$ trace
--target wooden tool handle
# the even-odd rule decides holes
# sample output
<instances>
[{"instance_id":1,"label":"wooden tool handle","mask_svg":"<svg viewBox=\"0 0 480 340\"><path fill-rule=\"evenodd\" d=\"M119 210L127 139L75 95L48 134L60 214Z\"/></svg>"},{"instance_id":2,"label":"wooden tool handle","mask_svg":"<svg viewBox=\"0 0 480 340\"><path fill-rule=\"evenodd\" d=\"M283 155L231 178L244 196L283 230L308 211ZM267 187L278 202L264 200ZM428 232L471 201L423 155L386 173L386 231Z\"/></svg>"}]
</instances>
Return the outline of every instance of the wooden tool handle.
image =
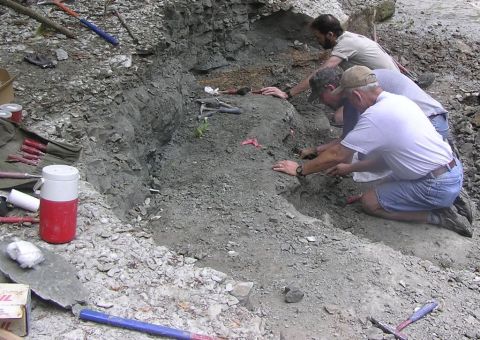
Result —
<instances>
[{"instance_id":1,"label":"wooden tool handle","mask_svg":"<svg viewBox=\"0 0 480 340\"><path fill-rule=\"evenodd\" d=\"M59 1L53 1L53 3L68 14L74 17L79 17L79 14L68 7Z\"/></svg>"}]
</instances>

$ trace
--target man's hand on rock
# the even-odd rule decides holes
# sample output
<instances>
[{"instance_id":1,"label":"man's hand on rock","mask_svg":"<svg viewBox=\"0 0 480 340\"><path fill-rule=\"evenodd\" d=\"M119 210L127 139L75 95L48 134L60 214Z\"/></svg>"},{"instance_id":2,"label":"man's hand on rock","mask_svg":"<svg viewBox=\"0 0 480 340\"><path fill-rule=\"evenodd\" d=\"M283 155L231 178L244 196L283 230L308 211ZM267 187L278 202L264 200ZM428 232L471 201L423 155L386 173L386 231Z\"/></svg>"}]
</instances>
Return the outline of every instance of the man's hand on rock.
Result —
<instances>
[{"instance_id":1,"label":"man's hand on rock","mask_svg":"<svg viewBox=\"0 0 480 340\"><path fill-rule=\"evenodd\" d=\"M272 169L275 171L282 172L292 176L297 176L296 170L299 165L298 163L293 161L288 160L284 160L278 162L273 165Z\"/></svg>"},{"instance_id":2,"label":"man's hand on rock","mask_svg":"<svg viewBox=\"0 0 480 340\"><path fill-rule=\"evenodd\" d=\"M265 95L269 95L283 99L288 99L289 97L289 95L276 87L265 87L260 90L261 94Z\"/></svg>"}]
</instances>

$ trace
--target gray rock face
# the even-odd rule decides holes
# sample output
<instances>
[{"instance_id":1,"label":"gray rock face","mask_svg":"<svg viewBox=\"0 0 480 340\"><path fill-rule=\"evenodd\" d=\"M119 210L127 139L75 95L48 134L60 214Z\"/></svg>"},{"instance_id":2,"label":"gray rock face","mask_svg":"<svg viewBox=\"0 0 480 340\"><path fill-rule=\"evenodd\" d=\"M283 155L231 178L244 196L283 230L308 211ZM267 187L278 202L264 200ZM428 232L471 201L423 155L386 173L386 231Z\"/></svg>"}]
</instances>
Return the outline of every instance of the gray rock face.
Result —
<instances>
[{"instance_id":1,"label":"gray rock face","mask_svg":"<svg viewBox=\"0 0 480 340\"><path fill-rule=\"evenodd\" d=\"M42 299L52 301L63 308L70 309L73 305L86 302L88 297L88 293L77 278L77 273L73 266L60 256L43 248L39 247L45 258L44 262L31 269L23 269L14 261L9 258L5 253L5 249L9 242L2 242L0 245L0 271L14 282L29 285L32 291Z\"/></svg>"},{"instance_id":2,"label":"gray rock face","mask_svg":"<svg viewBox=\"0 0 480 340\"><path fill-rule=\"evenodd\" d=\"M337 2L313 2L304 0L274 1L253 0L241 1L182 0L166 2L163 9L157 9L165 29L156 42L157 48L150 49L157 59L143 69L142 81L138 81L137 72L126 71L128 81L103 103L94 99L89 102L89 110L84 114L91 127L86 133L89 137L84 149L88 159L86 170L88 181L92 183L113 202L116 213L122 216L137 203L144 200L148 192L138 188L155 176L162 150L170 140L186 113L198 109L191 105L188 96L198 86L189 71L203 73L226 66L251 44L245 36L257 20L273 13L290 10L306 17L314 17L322 13L331 13L343 20L347 19L343 9L359 5ZM100 82L110 83L113 74L118 74L118 69L107 67L96 70ZM383 2L379 0L362 2L361 8L369 8ZM138 60L133 58L131 68L138 68ZM92 93L96 94L99 90L93 85Z\"/></svg>"}]
</instances>

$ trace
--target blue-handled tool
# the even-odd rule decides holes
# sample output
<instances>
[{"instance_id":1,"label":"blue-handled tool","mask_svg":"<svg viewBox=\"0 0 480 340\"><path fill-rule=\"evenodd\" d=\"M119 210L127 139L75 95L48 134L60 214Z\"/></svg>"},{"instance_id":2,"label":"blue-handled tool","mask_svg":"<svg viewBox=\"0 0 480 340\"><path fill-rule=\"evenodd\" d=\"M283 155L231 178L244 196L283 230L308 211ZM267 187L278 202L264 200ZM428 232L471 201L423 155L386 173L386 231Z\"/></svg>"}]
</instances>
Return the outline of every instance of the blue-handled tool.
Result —
<instances>
[{"instance_id":1,"label":"blue-handled tool","mask_svg":"<svg viewBox=\"0 0 480 340\"><path fill-rule=\"evenodd\" d=\"M128 329L165 337L181 340L215 340L217 339L209 336L196 334L189 332L154 324L139 321L131 319L122 318L91 310L89 309L81 309L79 317L83 320L93 321L94 322Z\"/></svg>"},{"instance_id":2,"label":"blue-handled tool","mask_svg":"<svg viewBox=\"0 0 480 340\"><path fill-rule=\"evenodd\" d=\"M433 301L423 306L418 310L412 314L409 318L401 323L396 327L396 331L400 332L402 330L408 326L409 325L417 321L422 318L426 315L434 310L438 305L437 301Z\"/></svg>"},{"instance_id":3,"label":"blue-handled tool","mask_svg":"<svg viewBox=\"0 0 480 340\"><path fill-rule=\"evenodd\" d=\"M37 3L38 5L53 4L61 9L68 14L78 19L85 26L93 31L98 35L108 42L115 46L119 44L119 41L114 37L104 31L92 23L83 18L81 18L79 14L68 7L62 3L62 0L44 0L46 1L41 1Z\"/></svg>"},{"instance_id":4,"label":"blue-handled tool","mask_svg":"<svg viewBox=\"0 0 480 340\"><path fill-rule=\"evenodd\" d=\"M426 315L434 310L438 305L437 301L433 301L423 306L418 310L411 315L408 319L401 323L394 329L394 328L371 317L370 320L373 325L387 333L394 335L396 340L406 340L409 338L400 332L409 325L417 321L422 318Z\"/></svg>"},{"instance_id":5,"label":"blue-handled tool","mask_svg":"<svg viewBox=\"0 0 480 340\"><path fill-rule=\"evenodd\" d=\"M79 18L80 22L87 27L93 31L98 35L108 42L115 46L119 44L119 41L113 36L107 33L92 23L83 18Z\"/></svg>"}]
</instances>

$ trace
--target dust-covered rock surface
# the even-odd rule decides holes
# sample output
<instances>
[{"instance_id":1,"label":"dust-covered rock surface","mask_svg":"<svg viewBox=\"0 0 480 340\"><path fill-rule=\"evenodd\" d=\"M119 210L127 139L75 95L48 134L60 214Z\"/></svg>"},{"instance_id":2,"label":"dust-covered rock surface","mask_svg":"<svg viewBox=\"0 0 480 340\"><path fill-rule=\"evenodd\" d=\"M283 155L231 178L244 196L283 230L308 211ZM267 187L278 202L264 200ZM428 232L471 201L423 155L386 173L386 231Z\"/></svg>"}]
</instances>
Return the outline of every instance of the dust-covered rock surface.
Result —
<instances>
[{"instance_id":1,"label":"dust-covered rock surface","mask_svg":"<svg viewBox=\"0 0 480 340\"><path fill-rule=\"evenodd\" d=\"M370 315L395 327L416 309L433 298L441 305L435 312L403 331L414 339L480 339L480 278L478 229L471 240L432 226L389 222L364 215L358 205L345 205L345 198L360 191L349 178L332 178L319 174L301 181L270 171L274 160L294 159L297 148L323 142L340 132L329 124L330 111L322 106L311 106L302 96L290 102L252 94L219 97L242 111L239 115L215 113L205 123L197 118L200 106L194 99L209 97L203 86L225 89L232 87L290 86L314 69L325 55L305 29L310 17L328 11L340 16L362 17L374 5L388 12L392 1L345 1L332 3L303 1L203 1L140 2L73 2L70 6L121 40L115 48L52 6L29 6L76 32L78 39L68 39L47 29L45 33L34 20L0 6L1 66L16 76L15 99L25 108L25 125L41 135L82 145L84 150L78 166L82 176L77 239L67 245L48 245L39 240L36 226L2 225L4 240L16 236L49 248L73 264L90 295L87 307L114 315L229 339L375 339L390 338L371 325ZM463 1L454 9L464 22L441 16L441 9L434 0L415 4L399 0L394 18L375 26L380 43L406 66L418 73L433 72L437 78L428 91L450 111L450 122L466 169L466 189L478 201L479 163L479 42L466 21L480 12L475 1ZM150 338L144 334L80 321L70 312L34 298L30 339L73 339ZM23 60L26 53L39 53L56 62L56 68L42 69ZM131 28L137 44L111 10L116 8ZM241 142L256 137L259 147ZM433 10L439 11L435 20L425 14Z\"/></svg>"}]
</instances>

